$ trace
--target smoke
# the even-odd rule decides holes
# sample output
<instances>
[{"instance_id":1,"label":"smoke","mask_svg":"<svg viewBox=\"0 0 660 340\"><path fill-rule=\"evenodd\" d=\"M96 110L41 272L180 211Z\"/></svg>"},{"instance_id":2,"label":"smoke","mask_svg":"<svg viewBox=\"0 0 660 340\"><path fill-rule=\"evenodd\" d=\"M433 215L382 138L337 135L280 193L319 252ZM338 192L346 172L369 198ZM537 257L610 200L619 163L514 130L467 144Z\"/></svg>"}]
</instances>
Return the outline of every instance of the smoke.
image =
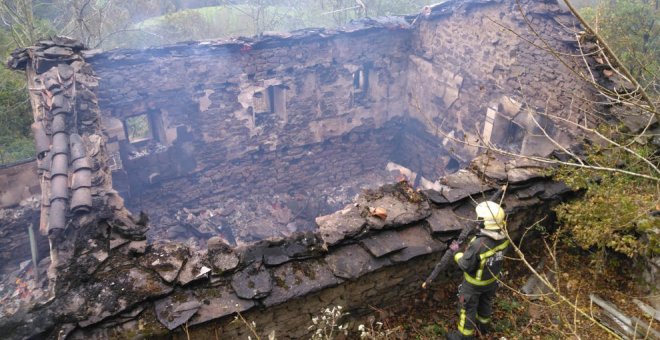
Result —
<instances>
[{"instance_id":1,"label":"smoke","mask_svg":"<svg viewBox=\"0 0 660 340\"><path fill-rule=\"evenodd\" d=\"M0 192L0 208L6 208L16 206L22 201L38 193L39 192L31 192L37 190L30 190L33 188L39 188L39 182L35 173L31 171L22 171L14 175L4 175L0 172L0 179L7 178L6 183ZM8 168L4 171L15 171L15 168ZM17 167L24 167L21 165Z\"/></svg>"}]
</instances>

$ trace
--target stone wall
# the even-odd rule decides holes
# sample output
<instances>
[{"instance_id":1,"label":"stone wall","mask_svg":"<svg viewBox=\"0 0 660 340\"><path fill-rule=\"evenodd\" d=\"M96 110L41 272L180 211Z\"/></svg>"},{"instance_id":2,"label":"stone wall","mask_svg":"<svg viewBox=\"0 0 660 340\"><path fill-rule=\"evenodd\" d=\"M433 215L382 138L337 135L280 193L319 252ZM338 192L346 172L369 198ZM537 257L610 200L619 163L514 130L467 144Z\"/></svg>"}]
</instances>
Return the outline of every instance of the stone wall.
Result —
<instances>
[{"instance_id":1,"label":"stone wall","mask_svg":"<svg viewBox=\"0 0 660 340\"><path fill-rule=\"evenodd\" d=\"M37 163L33 160L29 160L21 163L4 166L0 166L0 209L12 207L29 198L40 194L40 187L37 172Z\"/></svg>"},{"instance_id":2,"label":"stone wall","mask_svg":"<svg viewBox=\"0 0 660 340\"><path fill-rule=\"evenodd\" d=\"M89 65L82 56L83 44L66 37L53 37L52 40L41 41L30 47L13 51L7 66L25 71L29 88L34 120L32 126L37 157L36 170L41 196L26 208L2 211L0 222L10 230L2 230L5 236L7 231L17 235L23 235L29 224L38 221L38 229L41 235L39 245L43 245L48 238L50 261L41 265L48 267L48 276L32 283L37 293L6 301L4 308L11 310L15 307L43 297L44 290L51 294L77 284L78 280L84 279L79 266L90 267L104 260L103 256L91 255L89 250L99 248L94 240L98 235L108 233L111 229L128 240L143 239L146 228L137 224L123 205L123 200L112 187L105 136L101 129L101 118L95 93L98 81ZM12 264L25 256L25 235L20 242L10 247L23 246L12 252ZM1 299L5 299L7 291L11 294L16 282L4 280ZM34 210L38 205L39 214L35 217ZM31 268L35 271L45 271L45 268Z\"/></svg>"},{"instance_id":3,"label":"stone wall","mask_svg":"<svg viewBox=\"0 0 660 340\"><path fill-rule=\"evenodd\" d=\"M221 42L189 43L137 51L118 50L86 57L100 79L98 96L114 164L114 184L133 210L146 210L157 224L170 225L179 211L202 206L220 210L222 205L240 197L286 195L303 186L328 188L349 181L358 174L369 174L370 178L354 184L382 184L370 175L385 170L390 161L420 174L414 184L436 188L439 176L469 162L479 150L456 141L477 142L479 138L512 151L545 156L554 149L527 112L535 112L544 131L565 145L570 145L572 132L537 114L543 112L575 120L590 95L571 72L581 59L567 57L561 62L539 46L545 43L568 55L575 50L574 19L554 3L530 1L518 3L499 1L451 2L434 7L429 17L420 17L413 26L402 18L364 19L339 30L307 30L284 34L271 34L257 40L243 39ZM150 130L137 138L131 134L130 120L142 118ZM386 130L387 121L396 125L403 116L419 127L400 131ZM256 231L251 235L242 235L243 241L268 236L266 231ZM235 234L254 227L238 226Z\"/></svg>"},{"instance_id":4,"label":"stone wall","mask_svg":"<svg viewBox=\"0 0 660 340\"><path fill-rule=\"evenodd\" d=\"M132 337L138 335L150 337L168 337L181 325L186 324L192 336L204 338L217 333L224 338L244 338L249 332L239 323L232 322L237 311L264 331L275 330L282 338L300 338L308 335L311 316L317 314L322 306L341 305L356 315L365 312L365 306L384 307L395 303L405 296L419 292L419 286L434 264L445 252L448 243L464 228L474 212L473 199L480 201L482 194L491 194L495 182L508 181L509 187L503 203L508 214L507 229L513 238L540 219L549 224L553 218L550 208L572 194L566 186L545 178L539 164L501 160L482 157L470 164L470 171L462 170L443 178L446 188L442 193L431 190L424 192L416 191L404 182L364 192L354 203L335 213L317 218L319 230L285 239L273 239L232 249L219 238L213 238L203 250L177 243L157 244L142 249L134 242L118 245L107 260L99 266L89 280L103 285L85 285L62 296L59 303L65 304L85 296L85 303L68 307L67 314L74 308L75 321L48 331L69 333L72 339ZM383 208L387 215L379 217L371 213L373 208ZM60 319L65 316L53 306L50 317ZM96 239L101 243L117 244L112 240Z\"/></svg>"},{"instance_id":5,"label":"stone wall","mask_svg":"<svg viewBox=\"0 0 660 340\"><path fill-rule=\"evenodd\" d=\"M323 309L335 306L342 306L343 310L350 313L350 318L346 318L343 322L350 322L350 330L357 330L357 320L366 315L372 315L374 311L371 307L380 308L389 307L409 297L421 293L420 284L433 269L441 254L437 253L416 258L405 263L393 265L362 276L359 280L347 281L335 286L265 309L254 308L241 314L249 322L255 322L257 334L262 338L266 338L270 332L274 331L278 339L302 339L311 336L309 328L312 324L312 317L321 316ZM237 321L232 317L212 321L200 326L189 328L190 338L213 339L217 336L221 339L245 339L249 336L255 337L243 322ZM89 332L80 332L72 338L94 336L101 337L128 337L143 333L153 339L187 339L185 332L179 329L167 334L149 333L157 330L147 327L141 329L131 329L135 324L129 323L115 329L99 333ZM157 314L152 310L144 310L144 319L157 320ZM451 271L450 275L455 282L461 279ZM441 285L446 284L441 278L433 284Z\"/></svg>"},{"instance_id":6,"label":"stone wall","mask_svg":"<svg viewBox=\"0 0 660 340\"><path fill-rule=\"evenodd\" d=\"M31 251L28 230L31 226L35 234L35 238L40 259L47 256L49 249L47 239L38 233L40 210L39 199L36 198L20 207L14 207L10 209L0 209L0 275L16 270L22 262L29 260L31 257Z\"/></svg>"},{"instance_id":7,"label":"stone wall","mask_svg":"<svg viewBox=\"0 0 660 340\"><path fill-rule=\"evenodd\" d=\"M543 135L541 127L561 144L570 145L572 133L564 124L549 121L543 114L561 117L577 122L583 117L578 113L593 106L591 92L574 72L584 66L582 58L574 57L576 49L575 35L579 28L577 20L568 12L561 10L555 2L527 1L490 1L481 3L461 2L448 2L434 8L430 17L421 21L412 42L414 53L410 54L408 93L410 115L422 121L432 121L430 132L438 128L452 147L459 148L458 157L472 158L479 150L452 141L451 137L474 143L480 140L513 151L529 155L547 155L555 148ZM550 47L560 55L561 61L550 52ZM536 126L529 112L534 114L540 125Z\"/></svg>"},{"instance_id":8,"label":"stone wall","mask_svg":"<svg viewBox=\"0 0 660 340\"><path fill-rule=\"evenodd\" d=\"M417 289L421 273L410 270L415 264L426 271L474 215L472 203L506 182L510 186L504 201L511 237L549 213L551 207L572 195L566 186L546 178L542 164L482 157L470 162L474 150L450 144L446 134L461 140L473 136L472 125L494 144L530 123L523 111L524 103L547 103L544 90L559 97L570 92L574 84L553 83L534 92L530 100L514 90L507 68L531 86L542 84L541 77L565 76L550 60L504 38L499 42L492 40L497 31L488 18L497 18L521 26L512 4L496 1L452 2L434 7L431 16L412 25L400 18L367 19L340 30L310 30L260 38L183 44L141 51L113 51L93 56L76 42L60 37L12 54L11 66L28 71L30 86L43 90L31 95L40 134L37 138L42 189L42 228L52 241L49 289L53 300L41 306L37 297L25 304L0 304L0 332L10 338L69 336L74 339L131 336L165 336L185 323L201 336L221 325L229 338L246 334L237 325L227 325L238 311L264 328L302 336L310 316L325 304L342 303L352 310L369 303L385 305ZM345 174L318 173L335 181L383 164L414 181L412 171L389 162L401 163L430 178L431 189L421 190L404 181L365 191L339 211L316 218L313 230L299 230L236 247L223 234L201 242L146 242L147 216L133 217L125 208L117 191L144 206L202 204L226 203L213 196L226 190L210 180L236 179L241 184L226 182L227 189L256 190L244 180L284 189L281 181L302 185L317 178L309 175L319 158L334 162ZM547 18L566 18L553 3L529 2L524 10L539 19L550 36L560 24ZM222 215L203 207L186 215L154 220L154 230L187 227L188 219L213 219ZM514 133L510 148L537 151L528 137ZM91 194L90 204L74 204L76 191ZM461 37L461 24L472 36L454 41L445 30ZM75 182L77 172L84 170L90 182ZM281 164L259 171L254 164ZM475 62L455 60L465 53ZM365 152L349 147L361 141ZM527 75L525 67L544 66ZM472 30L475 21L488 29ZM516 68L511 60L522 62L523 70ZM511 114L503 122L498 113ZM437 178L443 170L452 174ZM452 47L463 54L453 56Z\"/></svg>"},{"instance_id":9,"label":"stone wall","mask_svg":"<svg viewBox=\"0 0 660 340\"><path fill-rule=\"evenodd\" d=\"M20 263L30 258L30 247L27 227L31 225L37 230L39 225L40 209L40 195L41 191L37 169L37 164L33 159L21 163L4 166L0 166L0 273L17 269ZM42 257L48 254L48 244L45 238L36 233L39 251Z\"/></svg>"},{"instance_id":10,"label":"stone wall","mask_svg":"<svg viewBox=\"0 0 660 340\"><path fill-rule=\"evenodd\" d=\"M326 213L347 203L357 192L332 192L333 188L350 183L355 188L386 183L386 166L397 148L392 141L401 132L393 118L406 116L405 95L407 53L410 49L408 25L402 18L392 18L382 22L358 23L338 31L302 31L292 35L268 36L256 41L209 42L181 45L143 51L114 51L87 58L100 78L98 97L110 137L108 145L121 165L114 168L114 184L132 210L145 210L155 223L170 228L176 214L184 208L237 209L232 199L254 198L263 201L276 195L287 196L304 195L309 202ZM224 227L243 242L281 234L278 227L266 221L256 221L257 226L246 226L226 221ZM142 115L150 120L151 137L144 141L132 141L127 121ZM313 218L298 223L296 230L313 227ZM318 198L328 195L337 203L330 204ZM173 233L179 236L186 234L180 230Z\"/></svg>"},{"instance_id":11,"label":"stone wall","mask_svg":"<svg viewBox=\"0 0 660 340\"><path fill-rule=\"evenodd\" d=\"M193 153L199 169L214 166L226 159L234 159L260 148L270 151L284 145L291 147L320 142L330 137L339 136L357 127L375 128L383 125L390 117L404 115L403 90L405 86L405 64L408 47L408 32L402 28L387 29L375 27L340 34L310 32L291 37L269 37L255 42L201 43L141 51L114 51L87 59L100 77L99 99L104 115L121 119L155 110L160 117L166 137L158 139L167 146L176 140L175 128L185 126L202 147ZM370 75L367 87L356 91L354 84L354 73L363 69ZM262 103L269 95L282 99L284 105ZM279 87L278 94L262 93L271 87ZM401 25L395 20L392 25Z\"/></svg>"}]
</instances>

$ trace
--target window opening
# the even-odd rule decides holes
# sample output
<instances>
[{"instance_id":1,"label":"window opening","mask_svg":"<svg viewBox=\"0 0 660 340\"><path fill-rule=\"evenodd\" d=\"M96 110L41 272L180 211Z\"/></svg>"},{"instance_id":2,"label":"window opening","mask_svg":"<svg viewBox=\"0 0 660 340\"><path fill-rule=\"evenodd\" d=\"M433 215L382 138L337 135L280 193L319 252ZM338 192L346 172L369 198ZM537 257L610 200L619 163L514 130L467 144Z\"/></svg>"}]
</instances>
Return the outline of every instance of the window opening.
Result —
<instances>
[{"instance_id":1,"label":"window opening","mask_svg":"<svg viewBox=\"0 0 660 340\"><path fill-rule=\"evenodd\" d=\"M143 114L139 115L126 118L125 121L126 130L128 139L130 143L136 143L152 139L153 135L151 126L148 114Z\"/></svg>"},{"instance_id":2,"label":"window opening","mask_svg":"<svg viewBox=\"0 0 660 340\"><path fill-rule=\"evenodd\" d=\"M368 86L368 78L367 74L364 69L361 69L353 73L353 80L354 90L357 92L365 92Z\"/></svg>"},{"instance_id":3,"label":"window opening","mask_svg":"<svg viewBox=\"0 0 660 340\"><path fill-rule=\"evenodd\" d=\"M286 87L282 85L276 85L274 86L270 86L263 91L255 92L254 95L254 109L255 113L286 113Z\"/></svg>"},{"instance_id":4,"label":"window opening","mask_svg":"<svg viewBox=\"0 0 660 340\"><path fill-rule=\"evenodd\" d=\"M460 164L455 158L451 157L446 166L445 170L447 174L453 173L459 170L460 166Z\"/></svg>"},{"instance_id":5,"label":"window opening","mask_svg":"<svg viewBox=\"0 0 660 340\"><path fill-rule=\"evenodd\" d=\"M254 98L253 102L254 106L254 111L257 113L272 113L273 103L272 96L271 91L272 93L271 87L270 87L264 91L254 92Z\"/></svg>"},{"instance_id":6,"label":"window opening","mask_svg":"<svg viewBox=\"0 0 660 340\"><path fill-rule=\"evenodd\" d=\"M269 87L269 92L272 97L272 108L274 113L281 115L286 113L286 87L281 85L273 86Z\"/></svg>"}]
</instances>

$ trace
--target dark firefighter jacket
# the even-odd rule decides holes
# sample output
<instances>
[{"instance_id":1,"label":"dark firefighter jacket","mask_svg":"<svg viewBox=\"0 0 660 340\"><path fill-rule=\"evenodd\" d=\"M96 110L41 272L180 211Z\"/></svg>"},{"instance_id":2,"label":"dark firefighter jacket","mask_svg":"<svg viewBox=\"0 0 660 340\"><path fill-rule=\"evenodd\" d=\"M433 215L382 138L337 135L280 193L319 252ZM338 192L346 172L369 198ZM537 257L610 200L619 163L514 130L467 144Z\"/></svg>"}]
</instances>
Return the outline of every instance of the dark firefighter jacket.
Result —
<instances>
[{"instance_id":1,"label":"dark firefighter jacket","mask_svg":"<svg viewBox=\"0 0 660 340\"><path fill-rule=\"evenodd\" d=\"M504 253L509 245L509 241L504 234L498 231L481 229L477 235L469 243L464 253L456 253L454 258L464 273L465 281L476 286L485 286L495 282L500 273L504 258Z\"/></svg>"}]
</instances>

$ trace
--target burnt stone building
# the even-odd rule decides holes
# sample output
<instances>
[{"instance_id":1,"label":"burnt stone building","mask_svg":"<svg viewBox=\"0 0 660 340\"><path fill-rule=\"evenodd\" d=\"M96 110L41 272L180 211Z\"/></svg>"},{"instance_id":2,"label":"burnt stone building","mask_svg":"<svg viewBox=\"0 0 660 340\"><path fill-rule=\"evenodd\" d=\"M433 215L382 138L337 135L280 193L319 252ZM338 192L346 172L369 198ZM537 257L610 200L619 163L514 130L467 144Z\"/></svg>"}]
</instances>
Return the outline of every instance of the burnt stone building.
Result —
<instances>
[{"instance_id":1,"label":"burnt stone building","mask_svg":"<svg viewBox=\"0 0 660 340\"><path fill-rule=\"evenodd\" d=\"M361 188L395 181L401 167L413 183L425 188L439 188L438 178L467 164L480 151L452 141L452 137L476 142L478 138L518 153L546 155L556 148L542 134L528 113L549 112L566 118L587 104L574 98L588 98L590 94L554 56L528 42L538 38L522 23L516 4L483 4L465 4L459 14L452 5L439 6L429 18L419 20L412 26L402 18L367 19L337 30L309 30L284 34L268 34L257 40L194 43L139 51L113 51L85 58L99 78L98 103L108 137L107 147L113 162L113 184L133 211L145 210L152 218L152 233L171 240L219 233L233 243L242 243L314 229L314 218L339 209L352 200ZM566 52L574 47L575 20L547 4L530 3L523 8L535 27L553 48ZM560 143L570 144L570 135L541 120L540 125ZM198 230L181 227L181 221L193 219ZM521 30L519 39L504 28ZM141 131L132 131L139 122L147 126Z\"/></svg>"},{"instance_id":2,"label":"burnt stone building","mask_svg":"<svg viewBox=\"0 0 660 340\"><path fill-rule=\"evenodd\" d=\"M546 138L571 147L577 132L541 113L587 124L581 112L592 106L590 88L575 78L574 72L584 65L576 41L577 21L553 2L451 1L433 7L429 16L364 19L336 29L315 29L222 41L193 42L142 50L87 51L77 42L59 37L13 54L9 66L27 72L34 112L38 156L31 178L10 182L2 203L5 211L17 210L17 204L42 189L36 208L41 234L49 238L41 247L48 278L36 286L54 299L47 305L33 305L41 296L3 308L0 328L12 337L69 335L74 338L163 335L185 323L201 336L220 328L226 338L240 337L247 330L229 322L238 311L264 328L295 337L306 335L309 315L332 303L356 310L367 304L386 305L417 290L422 277L472 215L472 202L505 182L512 186L505 200L511 233L542 216L568 193L567 188L544 177L543 165L531 161L498 159L484 154L477 145L491 145L519 154L547 156L557 147ZM0 255L10 258L15 249L27 246L23 223L3 223L1 232L21 242L0 247ZM2 271L11 272L23 258L7 261ZM552 47L566 56L560 60L539 46ZM0 180L17 173L0 168ZM139 218L128 211L147 213ZM32 327L25 320L39 320Z\"/></svg>"}]
</instances>

